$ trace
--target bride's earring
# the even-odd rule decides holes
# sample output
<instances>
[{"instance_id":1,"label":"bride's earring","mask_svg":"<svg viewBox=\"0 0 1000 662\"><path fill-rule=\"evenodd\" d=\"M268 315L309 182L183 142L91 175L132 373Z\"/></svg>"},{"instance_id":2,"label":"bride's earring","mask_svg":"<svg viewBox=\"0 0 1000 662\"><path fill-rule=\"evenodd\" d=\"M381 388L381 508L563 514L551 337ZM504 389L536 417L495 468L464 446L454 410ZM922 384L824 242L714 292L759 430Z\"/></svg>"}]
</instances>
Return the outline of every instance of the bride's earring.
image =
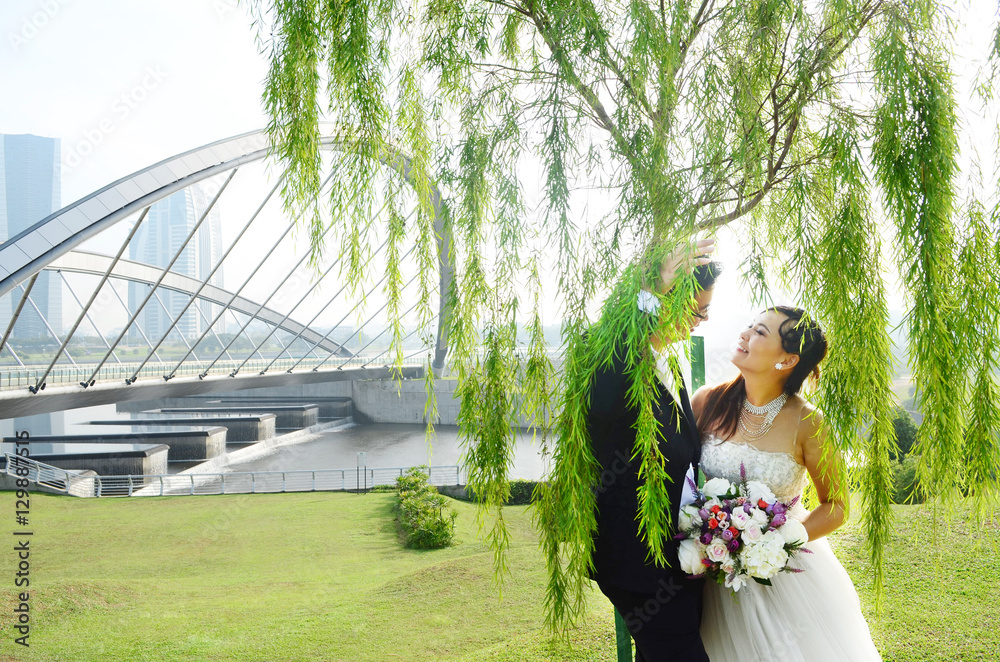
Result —
<instances>
[{"instance_id":1,"label":"bride's earring","mask_svg":"<svg viewBox=\"0 0 1000 662\"><path fill-rule=\"evenodd\" d=\"M781 363L776 363L775 365L775 369L780 370L784 367L783 366Z\"/></svg>"}]
</instances>

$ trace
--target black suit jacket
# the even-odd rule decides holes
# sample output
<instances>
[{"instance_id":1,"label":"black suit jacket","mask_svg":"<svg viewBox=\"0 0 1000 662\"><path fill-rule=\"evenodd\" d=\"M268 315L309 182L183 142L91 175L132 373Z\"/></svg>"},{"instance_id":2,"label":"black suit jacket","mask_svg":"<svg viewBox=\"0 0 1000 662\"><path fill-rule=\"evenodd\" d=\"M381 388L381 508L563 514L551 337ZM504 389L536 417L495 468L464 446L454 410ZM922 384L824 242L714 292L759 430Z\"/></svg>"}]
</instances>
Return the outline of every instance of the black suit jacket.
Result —
<instances>
[{"instance_id":1,"label":"black suit jacket","mask_svg":"<svg viewBox=\"0 0 1000 662\"><path fill-rule=\"evenodd\" d=\"M648 560L648 547L639 535L637 490L640 484L638 473L641 458L632 459L636 435L637 412L628 405L627 396L630 380L625 371L624 349L620 344L609 366L596 372L592 380L591 397L588 424L593 451L601 471L599 483L596 489L597 525L593 558L594 569L592 578L603 584L637 592L655 591L661 580L688 581L677 560L678 542L671 539L665 542L665 554L670 567L659 567ZM696 468L700 459L701 446L686 388L680 388L680 406L657 379L656 418L663 436L658 446L666 461L666 471L672 480L667 486L675 527L687 469L693 464Z\"/></svg>"}]
</instances>

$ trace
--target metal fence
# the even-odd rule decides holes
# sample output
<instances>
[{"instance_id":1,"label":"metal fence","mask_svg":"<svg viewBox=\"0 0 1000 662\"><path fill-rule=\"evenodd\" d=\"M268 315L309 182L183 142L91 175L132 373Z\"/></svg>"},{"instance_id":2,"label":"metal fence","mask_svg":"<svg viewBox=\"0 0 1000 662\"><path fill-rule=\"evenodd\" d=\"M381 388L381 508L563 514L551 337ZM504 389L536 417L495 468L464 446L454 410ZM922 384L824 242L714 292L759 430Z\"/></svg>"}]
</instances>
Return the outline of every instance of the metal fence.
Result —
<instances>
[{"instance_id":1,"label":"metal fence","mask_svg":"<svg viewBox=\"0 0 1000 662\"><path fill-rule=\"evenodd\" d=\"M267 493L324 491L360 491L383 485L391 485L411 467L391 467L381 468L361 467L344 469L217 473L201 473L158 475L95 476L81 475L12 454L5 454L6 474L24 478L57 491L78 496L156 496ZM429 482L433 485L455 485L460 483L460 469L457 464L429 467Z\"/></svg>"},{"instance_id":2,"label":"metal fence","mask_svg":"<svg viewBox=\"0 0 1000 662\"><path fill-rule=\"evenodd\" d=\"M328 369L340 368L387 367L393 363L384 359L385 351L357 355L349 358L338 358L334 361L318 358L308 358L301 361L293 358L272 361L264 359L257 359L244 363L240 361L217 361L213 374L227 374L237 367L241 367L244 374L256 374L265 367L274 372L282 372L292 367L298 367L301 371L322 366ZM46 369L46 365L32 366L0 365L0 390L24 388L35 385ZM89 379L97 364L81 363L76 365L57 364L46 376L45 380L48 385L75 385ZM134 375L139 362L125 362L118 364L106 364L101 367L95 378L97 382L122 382ZM151 363L142 367L138 374L139 378L161 379L165 371L164 365ZM199 364L187 363L176 369L175 374L182 377L197 377L204 367ZM422 350L405 357L401 365L409 367L422 365L426 360L426 350Z\"/></svg>"}]
</instances>

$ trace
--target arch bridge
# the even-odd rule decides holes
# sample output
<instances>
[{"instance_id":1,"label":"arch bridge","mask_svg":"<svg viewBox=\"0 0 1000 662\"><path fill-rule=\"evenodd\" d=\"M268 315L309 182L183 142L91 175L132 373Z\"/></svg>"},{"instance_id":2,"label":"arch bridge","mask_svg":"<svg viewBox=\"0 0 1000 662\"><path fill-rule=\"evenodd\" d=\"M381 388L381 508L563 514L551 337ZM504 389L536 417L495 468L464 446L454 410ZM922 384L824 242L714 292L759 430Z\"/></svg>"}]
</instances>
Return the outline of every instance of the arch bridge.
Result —
<instances>
[{"instance_id":1,"label":"arch bridge","mask_svg":"<svg viewBox=\"0 0 1000 662\"><path fill-rule=\"evenodd\" d=\"M0 245L0 296L10 296L9 319L0 319L0 409L4 418L122 401L385 376L393 373L416 377L427 364L440 375L446 356L446 296L454 274L438 189L432 189L439 270L436 313L430 327L413 321L413 307L401 315L406 333L400 347L392 346L379 299L387 277L352 288L337 257L309 266L309 252L296 237L297 219L284 213L278 193L286 175L272 159L265 130L235 136L176 155L121 179L61 209ZM337 161L353 154L352 143L327 129L321 141L330 168L323 187L339 186ZM65 296L66 326L33 295L45 279ZM410 161L404 154L386 152L380 159L382 176L411 180ZM370 238L369 273L388 273L377 264L387 259L386 242L375 232ZM407 253L400 262L400 272L416 270L416 260ZM25 337L26 318L37 320L35 337ZM412 300L413 275L404 288L403 305Z\"/></svg>"}]
</instances>

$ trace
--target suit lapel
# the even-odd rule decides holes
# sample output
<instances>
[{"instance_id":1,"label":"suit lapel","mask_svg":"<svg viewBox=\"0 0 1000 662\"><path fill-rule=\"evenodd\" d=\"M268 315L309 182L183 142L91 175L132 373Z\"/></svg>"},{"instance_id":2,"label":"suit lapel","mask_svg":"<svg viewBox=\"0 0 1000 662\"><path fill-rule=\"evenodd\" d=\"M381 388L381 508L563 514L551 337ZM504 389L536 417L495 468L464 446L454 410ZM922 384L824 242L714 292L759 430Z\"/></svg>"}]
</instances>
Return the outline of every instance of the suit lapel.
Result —
<instances>
[{"instance_id":1,"label":"suit lapel","mask_svg":"<svg viewBox=\"0 0 1000 662\"><path fill-rule=\"evenodd\" d=\"M687 392L686 386L682 386L680 394L681 398L682 411L688 423L688 428L691 438L695 445L697 457L696 464L700 461L700 456L701 440L699 432L697 428L696 422Z\"/></svg>"},{"instance_id":2,"label":"suit lapel","mask_svg":"<svg viewBox=\"0 0 1000 662\"><path fill-rule=\"evenodd\" d=\"M680 400L679 403L660 381L657 385L659 391L660 409L665 413L672 409L676 409L687 425L687 430L690 438L700 443L700 440L695 423L695 419L686 388L682 381L679 391Z\"/></svg>"}]
</instances>

